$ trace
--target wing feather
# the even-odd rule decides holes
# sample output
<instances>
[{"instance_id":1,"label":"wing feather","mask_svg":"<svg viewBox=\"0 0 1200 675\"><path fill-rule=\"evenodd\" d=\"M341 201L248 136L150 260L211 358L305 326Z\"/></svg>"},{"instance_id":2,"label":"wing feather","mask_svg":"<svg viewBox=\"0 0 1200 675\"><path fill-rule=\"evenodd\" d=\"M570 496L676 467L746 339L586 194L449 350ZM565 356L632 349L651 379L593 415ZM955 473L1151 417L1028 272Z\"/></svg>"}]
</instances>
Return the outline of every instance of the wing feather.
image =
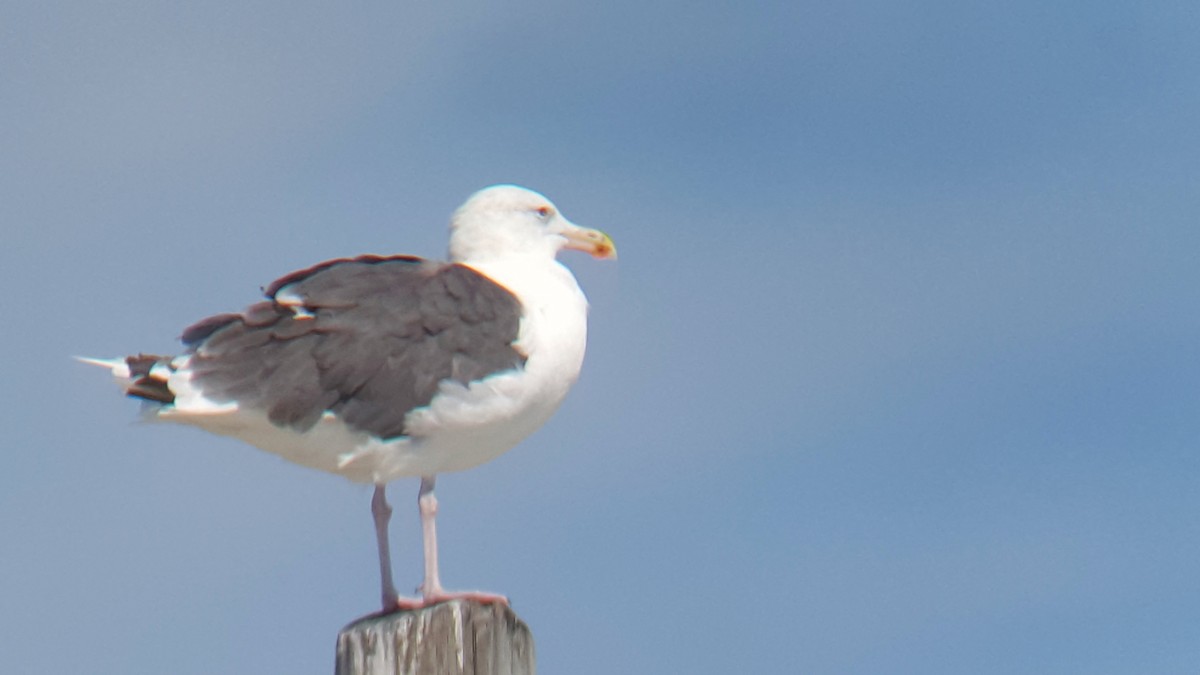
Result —
<instances>
[{"instance_id":1,"label":"wing feather","mask_svg":"<svg viewBox=\"0 0 1200 675\"><path fill-rule=\"evenodd\" d=\"M191 354L192 382L210 399L265 410L273 423L303 431L313 426L326 411L339 415L349 426L385 438L405 435L405 418L409 411L429 404L443 380L452 379L464 384L523 366L524 358L513 346L520 326L521 304L511 292L472 269L457 264L437 263L405 256L366 256L329 261L282 277L267 288L268 301L254 304L240 314L223 314L199 322L183 332Z\"/></svg>"}]
</instances>

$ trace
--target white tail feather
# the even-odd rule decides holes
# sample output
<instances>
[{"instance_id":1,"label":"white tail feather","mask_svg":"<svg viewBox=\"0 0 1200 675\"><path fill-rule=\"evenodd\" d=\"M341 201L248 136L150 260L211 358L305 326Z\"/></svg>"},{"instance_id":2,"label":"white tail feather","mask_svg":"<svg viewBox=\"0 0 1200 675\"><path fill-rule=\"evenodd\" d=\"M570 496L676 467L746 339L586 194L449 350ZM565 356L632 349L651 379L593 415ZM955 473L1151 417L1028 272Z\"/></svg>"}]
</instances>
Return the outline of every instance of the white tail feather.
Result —
<instances>
[{"instance_id":1,"label":"white tail feather","mask_svg":"<svg viewBox=\"0 0 1200 675\"><path fill-rule=\"evenodd\" d=\"M75 356L76 360L86 364L105 368L109 369L114 378L120 383L127 385L131 380L131 375L130 370L125 358L105 359L99 359L87 357Z\"/></svg>"}]
</instances>

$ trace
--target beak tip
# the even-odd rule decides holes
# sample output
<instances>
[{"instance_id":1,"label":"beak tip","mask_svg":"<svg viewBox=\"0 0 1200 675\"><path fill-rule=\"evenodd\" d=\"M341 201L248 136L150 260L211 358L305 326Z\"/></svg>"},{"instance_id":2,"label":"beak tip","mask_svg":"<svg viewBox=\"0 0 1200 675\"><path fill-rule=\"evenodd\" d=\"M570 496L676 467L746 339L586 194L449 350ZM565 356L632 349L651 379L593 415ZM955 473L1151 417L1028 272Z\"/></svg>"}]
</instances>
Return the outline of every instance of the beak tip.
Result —
<instances>
[{"instance_id":1,"label":"beak tip","mask_svg":"<svg viewBox=\"0 0 1200 675\"><path fill-rule=\"evenodd\" d=\"M601 259L616 260L618 257L617 250L611 240L606 237L606 239L595 247L593 254L594 258Z\"/></svg>"}]
</instances>

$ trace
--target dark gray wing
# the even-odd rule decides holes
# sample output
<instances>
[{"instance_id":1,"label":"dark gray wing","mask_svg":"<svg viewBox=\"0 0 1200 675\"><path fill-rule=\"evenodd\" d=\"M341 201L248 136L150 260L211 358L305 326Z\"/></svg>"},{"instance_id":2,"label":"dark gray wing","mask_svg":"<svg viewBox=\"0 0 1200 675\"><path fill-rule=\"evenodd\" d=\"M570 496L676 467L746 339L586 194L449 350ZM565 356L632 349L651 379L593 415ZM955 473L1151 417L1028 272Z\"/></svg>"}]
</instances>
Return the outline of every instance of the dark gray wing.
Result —
<instances>
[{"instance_id":1,"label":"dark gray wing","mask_svg":"<svg viewBox=\"0 0 1200 675\"><path fill-rule=\"evenodd\" d=\"M273 423L302 431L312 427L326 410L337 414L349 427L385 438L405 435L404 418L409 411L429 404L442 380L451 379L466 384L499 372L523 367L525 357L514 347L521 316L521 303L511 292L468 267L407 257L366 256L329 261L282 277L266 289L268 300L248 307L243 313L214 316L187 328L182 337L192 355L193 380L211 400L264 410Z\"/></svg>"}]
</instances>

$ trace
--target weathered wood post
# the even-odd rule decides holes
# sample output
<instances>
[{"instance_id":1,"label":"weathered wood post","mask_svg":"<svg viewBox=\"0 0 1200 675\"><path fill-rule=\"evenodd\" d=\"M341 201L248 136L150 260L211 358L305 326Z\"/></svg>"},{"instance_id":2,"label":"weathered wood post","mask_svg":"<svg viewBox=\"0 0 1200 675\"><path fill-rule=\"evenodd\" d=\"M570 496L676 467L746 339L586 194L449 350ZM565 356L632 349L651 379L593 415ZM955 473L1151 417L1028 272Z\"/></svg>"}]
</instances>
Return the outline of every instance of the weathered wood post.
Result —
<instances>
[{"instance_id":1,"label":"weathered wood post","mask_svg":"<svg viewBox=\"0 0 1200 675\"><path fill-rule=\"evenodd\" d=\"M366 617L343 628L337 638L336 675L536 675L533 634L507 605L455 600L420 609Z\"/></svg>"}]
</instances>

